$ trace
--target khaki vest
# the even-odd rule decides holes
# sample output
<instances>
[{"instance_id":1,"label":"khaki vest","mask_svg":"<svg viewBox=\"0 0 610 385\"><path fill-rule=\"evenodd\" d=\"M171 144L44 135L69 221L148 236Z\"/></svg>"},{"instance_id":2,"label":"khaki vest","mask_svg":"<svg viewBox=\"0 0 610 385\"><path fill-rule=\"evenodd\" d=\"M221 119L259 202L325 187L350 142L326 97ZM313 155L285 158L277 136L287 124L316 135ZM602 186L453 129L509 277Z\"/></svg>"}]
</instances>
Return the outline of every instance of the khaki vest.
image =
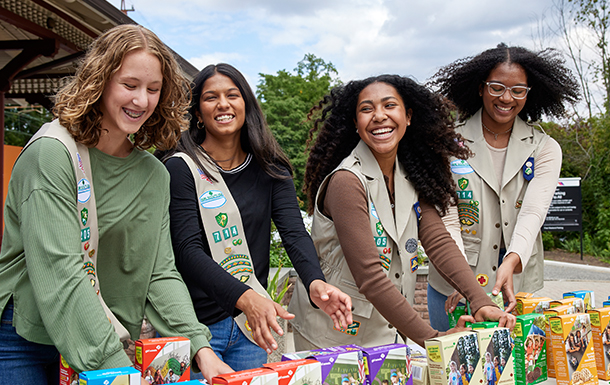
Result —
<instances>
[{"instance_id":1,"label":"khaki vest","mask_svg":"<svg viewBox=\"0 0 610 385\"><path fill-rule=\"evenodd\" d=\"M550 137L533 126L516 117L507 150L502 183L498 183L491 158L483 134L481 124L481 110L463 125L455 130L463 136L465 142L475 155L466 161L456 160L451 161L452 175L457 185L458 197L458 209L461 225L461 232L468 261L480 284L486 292L491 292L495 284L498 265L498 255L503 236L507 248L511 239L523 199L529 183L526 179L529 158L533 158L533 178L536 174L536 158ZM543 250L541 232L536 237L531 256L522 273L513 276L514 292L524 291L532 293L543 288ZM429 282L433 288L445 295L451 294L454 290L438 273L431 265L429 271Z\"/></svg>"},{"instance_id":2,"label":"khaki vest","mask_svg":"<svg viewBox=\"0 0 610 385\"><path fill-rule=\"evenodd\" d=\"M327 184L334 172L341 170L350 171L360 179L367 194L372 241L374 240L380 255L380 265L397 289L401 291L407 300L413 301L416 279L417 257L418 220L420 216L417 192L407 180L404 167L396 160L395 177L395 220L383 175L376 160L366 144L362 140L347 158L324 180L317 194L312 229L312 238L320 259L320 265L328 283L334 285L351 296L353 307L352 311L354 323L344 330L334 329L332 319L322 311L311 306L307 292L301 281L298 282L288 310L297 316L290 323L308 340L315 345L321 347L349 344L356 344L366 347L381 345L395 342L396 330L359 291L345 259L336 232L334 223L320 212L319 203L323 201Z\"/></svg>"},{"instance_id":3,"label":"khaki vest","mask_svg":"<svg viewBox=\"0 0 610 385\"><path fill-rule=\"evenodd\" d=\"M80 234L83 257L83 269L87 275L96 293L106 315L113 326L121 341L125 341L130 338L129 333L104 302L100 290L99 279L96 273L98 242L98 226L96 206L88 148L81 143L76 142L66 128L60 125L59 120L55 120L50 123L46 123L27 143L22 152L32 143L43 136L56 139L64 145L70 154L72 160L77 182L77 211L76 215L80 224Z\"/></svg>"},{"instance_id":4,"label":"khaki vest","mask_svg":"<svg viewBox=\"0 0 610 385\"><path fill-rule=\"evenodd\" d=\"M197 166L194 160L185 153L178 152L173 156L183 159L189 168L194 179L199 205L199 210L208 243L213 259L218 264L236 279L250 287L260 295L270 300L270 298L265 289L256 278L254 266L246 239L239 209L233 198L231 193L216 165L209 159L202 154L199 159L202 163L207 165L207 173L217 180L214 182L201 170ZM255 343L247 318L243 312L234 318L240 329L251 342Z\"/></svg>"}]
</instances>

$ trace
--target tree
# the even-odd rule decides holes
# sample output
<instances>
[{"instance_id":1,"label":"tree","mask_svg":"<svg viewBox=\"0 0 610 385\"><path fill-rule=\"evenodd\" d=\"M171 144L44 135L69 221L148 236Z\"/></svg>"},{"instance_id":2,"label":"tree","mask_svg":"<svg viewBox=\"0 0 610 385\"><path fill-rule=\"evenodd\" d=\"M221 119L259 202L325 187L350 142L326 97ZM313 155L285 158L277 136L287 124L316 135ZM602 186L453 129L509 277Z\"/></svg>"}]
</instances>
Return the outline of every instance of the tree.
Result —
<instances>
[{"instance_id":1,"label":"tree","mask_svg":"<svg viewBox=\"0 0 610 385\"><path fill-rule=\"evenodd\" d=\"M259 73L261 78L257 88L257 96L266 118L268 124L275 137L288 156L294 168L294 180L298 195L301 200L305 200L305 195L301 192L306 162L305 146L312 123L307 121L307 115L311 108L327 94L331 88L341 83L337 77L338 73L333 64L311 54L306 54L292 73L285 70L279 70L275 75Z\"/></svg>"},{"instance_id":2,"label":"tree","mask_svg":"<svg viewBox=\"0 0 610 385\"><path fill-rule=\"evenodd\" d=\"M44 123L50 122L53 118L52 114L44 108L39 106L28 106L24 108L19 106L7 106L5 110L4 144L18 146L24 146L31 137L41 128Z\"/></svg>"}]
</instances>

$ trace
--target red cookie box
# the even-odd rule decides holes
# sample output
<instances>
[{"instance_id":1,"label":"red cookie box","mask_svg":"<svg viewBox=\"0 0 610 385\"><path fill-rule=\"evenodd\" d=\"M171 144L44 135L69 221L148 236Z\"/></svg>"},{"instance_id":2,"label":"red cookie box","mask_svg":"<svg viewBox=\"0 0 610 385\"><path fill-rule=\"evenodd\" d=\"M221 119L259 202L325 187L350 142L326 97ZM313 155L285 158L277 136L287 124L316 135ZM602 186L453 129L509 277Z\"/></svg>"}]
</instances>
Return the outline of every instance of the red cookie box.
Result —
<instances>
[{"instance_id":1,"label":"red cookie box","mask_svg":"<svg viewBox=\"0 0 610 385\"><path fill-rule=\"evenodd\" d=\"M279 380L278 372L268 368L258 368L255 369L240 371L217 376L212 378L212 385L279 385L278 378Z\"/></svg>"},{"instance_id":2,"label":"red cookie box","mask_svg":"<svg viewBox=\"0 0 610 385\"><path fill-rule=\"evenodd\" d=\"M142 377L146 379L153 385L171 382L186 381L190 379L190 342L187 338L181 337L166 337L162 338L143 339L135 341L135 363L134 367L140 372Z\"/></svg>"},{"instance_id":3,"label":"red cookie box","mask_svg":"<svg viewBox=\"0 0 610 385\"><path fill-rule=\"evenodd\" d=\"M60 354L59 373L59 385L78 385L79 378L78 374L74 369L70 367L68 363L64 359Z\"/></svg>"},{"instance_id":4,"label":"red cookie box","mask_svg":"<svg viewBox=\"0 0 610 385\"><path fill-rule=\"evenodd\" d=\"M321 364L317 360L311 359L303 359L299 360L283 361L263 364L263 367L271 369L278 373L278 385L293 385L316 384L321 384Z\"/></svg>"}]
</instances>

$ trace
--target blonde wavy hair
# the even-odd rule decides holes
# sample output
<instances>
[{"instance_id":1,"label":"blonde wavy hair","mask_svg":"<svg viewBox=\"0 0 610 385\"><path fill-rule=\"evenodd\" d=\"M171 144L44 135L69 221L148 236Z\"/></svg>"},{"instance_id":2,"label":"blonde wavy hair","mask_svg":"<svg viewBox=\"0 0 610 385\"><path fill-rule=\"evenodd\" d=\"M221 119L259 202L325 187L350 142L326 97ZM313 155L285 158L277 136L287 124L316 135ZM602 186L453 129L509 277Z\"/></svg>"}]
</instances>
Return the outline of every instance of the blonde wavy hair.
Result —
<instances>
[{"instance_id":1,"label":"blonde wavy hair","mask_svg":"<svg viewBox=\"0 0 610 385\"><path fill-rule=\"evenodd\" d=\"M74 77L56 94L53 114L77 141L91 148L98 144L102 130L101 126L102 114L100 107L100 99L109 80L119 69L126 55L137 50L144 50L159 58L163 80L159 102L153 113L133 136L134 145L143 151L153 146L164 151L175 147L182 131L188 128L189 122L187 114L191 96L188 80L184 78L173 54L153 32L139 25L119 25L105 32L95 40L82 61Z\"/></svg>"}]
</instances>

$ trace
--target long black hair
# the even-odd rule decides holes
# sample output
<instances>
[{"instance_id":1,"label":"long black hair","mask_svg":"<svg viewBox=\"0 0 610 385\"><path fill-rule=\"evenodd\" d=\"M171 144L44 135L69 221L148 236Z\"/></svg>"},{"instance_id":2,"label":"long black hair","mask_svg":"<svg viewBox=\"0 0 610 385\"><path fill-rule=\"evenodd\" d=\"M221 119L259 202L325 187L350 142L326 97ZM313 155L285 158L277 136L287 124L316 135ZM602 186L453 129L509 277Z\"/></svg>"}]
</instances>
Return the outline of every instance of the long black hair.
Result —
<instances>
[{"instance_id":1,"label":"long black hair","mask_svg":"<svg viewBox=\"0 0 610 385\"><path fill-rule=\"evenodd\" d=\"M491 71L500 64L504 63L520 65L526 73L528 85L531 89L528 94L524 108L519 112L519 117L525 121L531 120L536 122L544 114L557 117L561 117L565 112L564 102L575 103L579 98L579 87L570 70L564 66L564 62L557 50L547 49L536 53L521 47L510 47L501 42L496 48L487 50L475 56L460 59L440 69L431 79L429 84L439 88L440 93L446 96L457 106L460 116L460 120L466 120L475 114L483 105L479 90L481 85L488 77Z\"/></svg>"},{"instance_id":2,"label":"long black hair","mask_svg":"<svg viewBox=\"0 0 610 385\"><path fill-rule=\"evenodd\" d=\"M423 199L432 204L436 205L442 214L455 197L455 185L450 173L449 157L453 156L464 159L470 154L468 149L461 146L460 136L454 131L453 120L450 113L452 106L449 102L409 78L396 75L381 75L361 80L355 81L333 88L330 93L311 110L310 116L317 110L322 110L322 116L314 121L314 126L310 131L310 143L316 134L315 142L311 145L307 163L303 189L307 194L309 204L308 211L313 214L316 194L322 182L359 143L360 138L356 130L355 121L358 98L362 89L375 82L385 83L395 88L405 104L406 110L412 109L411 122L398 146L397 159L405 167L409 180Z\"/></svg>"},{"instance_id":3,"label":"long black hair","mask_svg":"<svg viewBox=\"0 0 610 385\"><path fill-rule=\"evenodd\" d=\"M243 150L248 153L252 153L255 159L263 170L273 178L285 179L292 175L292 167L289 160L273 136L266 123L263 113L253 92L243 75L234 67L225 63L221 63L214 65L208 65L196 76L192 84L192 102L189 109L190 121L188 132L182 134L181 138L177 145L176 149L161 155L164 161L176 152L183 152L190 156L201 170L208 175L205 165L199 159L199 155L207 153L200 144L205 140L206 134L205 129L200 129L197 125L198 121L197 117L204 84L208 79L217 74L221 74L229 77L238 88L245 103L245 120L240 132L240 142Z\"/></svg>"}]
</instances>

